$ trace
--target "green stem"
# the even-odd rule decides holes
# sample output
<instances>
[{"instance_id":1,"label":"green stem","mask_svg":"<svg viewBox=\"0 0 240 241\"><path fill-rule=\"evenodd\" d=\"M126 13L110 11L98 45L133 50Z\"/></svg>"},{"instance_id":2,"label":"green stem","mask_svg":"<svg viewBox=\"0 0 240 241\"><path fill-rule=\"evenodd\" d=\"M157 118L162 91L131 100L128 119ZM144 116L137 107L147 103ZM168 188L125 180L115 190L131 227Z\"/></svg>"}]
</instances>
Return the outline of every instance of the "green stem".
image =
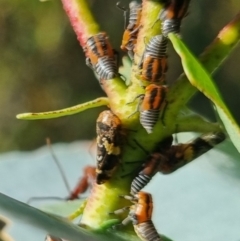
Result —
<instances>
[{"instance_id":1,"label":"green stem","mask_svg":"<svg viewBox=\"0 0 240 241\"><path fill-rule=\"evenodd\" d=\"M239 42L240 38L240 14L238 14L233 20L222 29L218 35L214 40L206 49L200 57L200 60L205 68L209 73L214 74L215 72L223 62L230 54ZM166 119L175 119L179 110L184 106L197 91L197 89L191 85L185 75L186 74L182 74L170 89L168 95L167 99L170 107L166 110L165 115Z\"/></svg>"},{"instance_id":2,"label":"green stem","mask_svg":"<svg viewBox=\"0 0 240 241\"><path fill-rule=\"evenodd\" d=\"M215 131L221 131L221 127L220 127L219 123L212 123L202 118L201 116L197 115L191 115L193 116L188 116L179 118L176 122L176 131L177 133L182 132L194 132L205 133Z\"/></svg>"}]
</instances>

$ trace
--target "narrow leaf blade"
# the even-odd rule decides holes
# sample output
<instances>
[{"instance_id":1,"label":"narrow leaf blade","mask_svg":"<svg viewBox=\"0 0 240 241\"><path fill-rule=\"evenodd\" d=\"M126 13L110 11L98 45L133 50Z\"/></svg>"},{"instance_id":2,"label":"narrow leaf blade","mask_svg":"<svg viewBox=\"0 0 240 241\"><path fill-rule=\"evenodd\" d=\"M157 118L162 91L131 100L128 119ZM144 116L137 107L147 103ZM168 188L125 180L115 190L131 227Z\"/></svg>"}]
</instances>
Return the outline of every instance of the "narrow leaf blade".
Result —
<instances>
[{"instance_id":1,"label":"narrow leaf blade","mask_svg":"<svg viewBox=\"0 0 240 241\"><path fill-rule=\"evenodd\" d=\"M169 36L177 53L178 53L181 58L183 67L185 73L192 85L196 87L200 91L208 98L217 106L217 110L224 125L231 139L235 146L240 153L240 144L239 140L240 136L240 131L239 127L237 123L225 104L218 90L209 74L181 40L178 36L174 34L170 34Z\"/></svg>"}]
</instances>

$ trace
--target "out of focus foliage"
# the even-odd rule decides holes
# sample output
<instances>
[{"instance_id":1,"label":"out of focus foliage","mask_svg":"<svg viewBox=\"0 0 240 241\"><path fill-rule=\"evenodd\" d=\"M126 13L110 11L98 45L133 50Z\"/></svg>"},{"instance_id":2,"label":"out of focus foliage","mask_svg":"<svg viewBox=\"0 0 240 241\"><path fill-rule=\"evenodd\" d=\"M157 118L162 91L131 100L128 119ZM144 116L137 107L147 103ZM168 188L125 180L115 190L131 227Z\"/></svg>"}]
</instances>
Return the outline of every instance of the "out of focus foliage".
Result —
<instances>
[{"instance_id":1,"label":"out of focus foliage","mask_svg":"<svg viewBox=\"0 0 240 241\"><path fill-rule=\"evenodd\" d=\"M33 149L44 144L46 136L50 137L53 142L68 142L78 139L93 139L95 134L95 121L100 110L92 110L73 116L50 120L34 121L22 121L15 119L15 115L22 112L38 112L64 108L104 95L92 72L85 64L85 58L62 8L61 1L53 0L45 2L40 2L36 0L0 0L0 106L1 110L0 117L0 151ZM203 50L212 40L223 26L230 21L240 8L240 0L224 0L203 1L192 1L188 18L183 22L182 33L183 38L196 55L200 54ZM239 97L236 90L240 88L240 79L239 62L240 48L238 47L214 78L218 84L228 105L238 120L240 120L239 106ZM90 1L93 11L103 30L109 33L113 46L118 50L120 45L123 27L123 13L115 7L116 1L111 0L97 1ZM169 54L169 65L168 78L169 82L175 80L182 71L179 59L171 48ZM192 101L191 105L197 107L197 110L210 118L214 118L211 108L208 102L199 95ZM125 0L120 3L128 7L129 1Z\"/></svg>"}]
</instances>

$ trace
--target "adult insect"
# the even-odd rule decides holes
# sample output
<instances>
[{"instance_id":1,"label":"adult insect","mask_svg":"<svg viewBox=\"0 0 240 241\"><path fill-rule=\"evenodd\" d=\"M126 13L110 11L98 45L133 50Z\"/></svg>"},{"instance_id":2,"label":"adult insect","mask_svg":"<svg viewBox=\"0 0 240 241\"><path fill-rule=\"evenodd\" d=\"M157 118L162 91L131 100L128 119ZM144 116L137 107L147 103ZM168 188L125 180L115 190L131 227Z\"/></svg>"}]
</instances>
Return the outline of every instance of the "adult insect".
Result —
<instances>
[{"instance_id":1,"label":"adult insect","mask_svg":"<svg viewBox=\"0 0 240 241\"><path fill-rule=\"evenodd\" d=\"M87 165L83 170L83 175L79 180L77 184L74 189L70 192L70 195L65 199L68 200L72 200L79 199L79 195L82 194L87 191L88 188L92 186L96 179L96 168L95 166L91 166Z\"/></svg>"},{"instance_id":2,"label":"adult insect","mask_svg":"<svg viewBox=\"0 0 240 241\"><path fill-rule=\"evenodd\" d=\"M140 72L140 76L143 80L148 81L153 83L164 84L165 84L165 75L167 71L168 66L167 65L167 47L168 39L162 35L157 35L153 37L152 37L146 47L139 65Z\"/></svg>"},{"instance_id":3,"label":"adult insect","mask_svg":"<svg viewBox=\"0 0 240 241\"><path fill-rule=\"evenodd\" d=\"M167 144L168 146L165 145L164 147L160 144L158 148L154 153L150 154L146 161L143 165L142 170L138 174L132 181L131 186L130 193L133 195L137 193L145 187L149 182L154 175L158 172L160 172L164 174L168 174L173 172L210 150L215 146L225 140L225 134L221 132L214 132L210 133L204 134L199 137L192 140L185 144L171 145Z\"/></svg>"},{"instance_id":4,"label":"adult insect","mask_svg":"<svg viewBox=\"0 0 240 241\"><path fill-rule=\"evenodd\" d=\"M97 175L96 176L96 180L97 184L102 184L109 180L119 164L121 151L121 122L119 118L109 110L101 112L97 120L96 126L97 134L97 152L96 171Z\"/></svg>"},{"instance_id":5,"label":"adult insect","mask_svg":"<svg viewBox=\"0 0 240 241\"><path fill-rule=\"evenodd\" d=\"M69 194L66 198L58 197L54 196L40 197L32 197L26 202L29 204L34 201L47 200L72 200L79 199L81 194L85 193L88 189L88 188L92 186L96 179L96 167L94 166L88 165L84 167L83 171L83 175L79 180L77 184L73 190L71 190L70 186L64 172L64 170L60 163L60 162L55 154L51 144L51 142L49 138L47 138L46 141L50 151L52 158L58 169L60 173L66 188Z\"/></svg>"},{"instance_id":6,"label":"adult insect","mask_svg":"<svg viewBox=\"0 0 240 241\"><path fill-rule=\"evenodd\" d=\"M111 79L117 76L117 66L115 57L115 53L111 46L110 42L109 42L107 34L105 32L101 32L97 34L90 37L86 42L85 48L84 49L86 56L86 64L95 71L97 75L98 75L100 80L106 80Z\"/></svg>"},{"instance_id":7,"label":"adult insect","mask_svg":"<svg viewBox=\"0 0 240 241\"><path fill-rule=\"evenodd\" d=\"M132 196L125 195L121 197L123 197L126 199L130 200L133 204L133 205L112 212L112 214L120 214L126 211L127 210L129 210L129 214L128 214L127 218L124 219L120 225L126 225L131 222L133 223L134 229L139 238L144 241L162 241L162 240L157 231L152 221L153 203L151 194L144 192L140 192ZM113 228L117 228L120 224L113 226Z\"/></svg>"},{"instance_id":8,"label":"adult insect","mask_svg":"<svg viewBox=\"0 0 240 241\"><path fill-rule=\"evenodd\" d=\"M122 40L122 43L120 47L123 51L127 51L130 58L133 59L134 55L134 48L137 41L137 38L139 30L141 26L140 24L142 9L142 5L139 3L135 1L131 1L129 5L129 21L127 26L125 29ZM126 13L126 9L120 6L119 2L118 1L117 6ZM125 16L127 15L125 14L124 14Z\"/></svg>"},{"instance_id":9,"label":"adult insect","mask_svg":"<svg viewBox=\"0 0 240 241\"><path fill-rule=\"evenodd\" d=\"M162 22L162 33L165 37L166 36L170 33L179 33L180 31L181 22L183 18L186 14L190 1L191 0L168 0L163 10L160 12L159 17L159 18Z\"/></svg>"}]
</instances>

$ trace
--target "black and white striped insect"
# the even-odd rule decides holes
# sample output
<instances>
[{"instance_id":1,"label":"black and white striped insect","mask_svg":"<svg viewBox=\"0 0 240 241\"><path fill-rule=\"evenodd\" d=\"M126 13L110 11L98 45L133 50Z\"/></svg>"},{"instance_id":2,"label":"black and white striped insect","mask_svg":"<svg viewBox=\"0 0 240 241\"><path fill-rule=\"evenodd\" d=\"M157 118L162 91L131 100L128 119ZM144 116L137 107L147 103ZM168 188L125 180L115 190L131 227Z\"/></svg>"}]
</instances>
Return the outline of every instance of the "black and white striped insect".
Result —
<instances>
[{"instance_id":1,"label":"black and white striped insect","mask_svg":"<svg viewBox=\"0 0 240 241\"><path fill-rule=\"evenodd\" d=\"M159 17L159 18L162 22L162 33L165 37L166 36L170 33L176 33L178 34L180 32L181 22L183 18L186 14L190 1L191 0L167 0L164 9L160 12Z\"/></svg>"},{"instance_id":2,"label":"black and white striped insect","mask_svg":"<svg viewBox=\"0 0 240 241\"><path fill-rule=\"evenodd\" d=\"M144 95L140 98L142 98L140 108L140 122L141 124L147 132L149 134L153 132L153 129L158 120L161 111L163 112L166 105L166 99L165 99L168 88L165 86L160 86L155 84L151 84L146 87L145 92L146 90L145 95Z\"/></svg>"},{"instance_id":3,"label":"black and white striped insect","mask_svg":"<svg viewBox=\"0 0 240 241\"><path fill-rule=\"evenodd\" d=\"M144 192L140 192L132 196L125 195L121 197L123 197L126 199L130 200L133 204L133 205L112 212L112 214L120 214L128 210L129 210L129 212L128 217L123 220L122 223L117 225L113 226L113 228L117 228L120 225L126 225L131 222L133 223L134 229L139 238L143 241L162 241L162 239L159 235L152 221L153 203L151 194Z\"/></svg>"},{"instance_id":4,"label":"black and white striped insect","mask_svg":"<svg viewBox=\"0 0 240 241\"><path fill-rule=\"evenodd\" d=\"M138 33L141 25L140 24L142 9L142 5L136 1L131 1L129 5L129 20L128 24L125 29L122 40L121 48L123 51L127 51L130 58L133 59L134 55L134 50L137 39ZM119 1L117 4L118 8L119 8L124 11L124 15L126 16L126 12L127 10L120 6Z\"/></svg>"},{"instance_id":5,"label":"black and white striped insect","mask_svg":"<svg viewBox=\"0 0 240 241\"><path fill-rule=\"evenodd\" d=\"M152 37L147 45L140 62L139 67L141 73L140 76L143 80L148 81L153 83L164 84L165 84L165 75L167 71L168 68L167 63L167 47L168 39L162 35L157 35L153 37Z\"/></svg>"},{"instance_id":6,"label":"black and white striped insect","mask_svg":"<svg viewBox=\"0 0 240 241\"><path fill-rule=\"evenodd\" d=\"M199 137L192 140L184 144L184 143L176 145L170 145L172 138L164 142L162 147L161 143L155 153L150 154L146 161L143 165L142 169L133 180L131 184L131 188L130 193L134 195L144 188L149 182L156 173L160 172L164 174L168 174L173 172L210 150L218 144L225 140L225 134L221 132L214 132L210 133L204 134Z\"/></svg>"},{"instance_id":7,"label":"black and white striped insect","mask_svg":"<svg viewBox=\"0 0 240 241\"><path fill-rule=\"evenodd\" d=\"M114 78L118 75L117 68L117 62L115 56L115 52L112 48L107 36L106 32L101 32L97 34L90 37L86 42L85 48L84 49L86 56L86 63L89 67L95 71L98 76L100 80L106 80Z\"/></svg>"},{"instance_id":8,"label":"black and white striped insect","mask_svg":"<svg viewBox=\"0 0 240 241\"><path fill-rule=\"evenodd\" d=\"M104 56L100 58L99 58L96 65L95 66L95 70L96 72L99 76L100 80L106 80L115 78L117 75L117 69L116 60L108 56Z\"/></svg>"}]
</instances>

